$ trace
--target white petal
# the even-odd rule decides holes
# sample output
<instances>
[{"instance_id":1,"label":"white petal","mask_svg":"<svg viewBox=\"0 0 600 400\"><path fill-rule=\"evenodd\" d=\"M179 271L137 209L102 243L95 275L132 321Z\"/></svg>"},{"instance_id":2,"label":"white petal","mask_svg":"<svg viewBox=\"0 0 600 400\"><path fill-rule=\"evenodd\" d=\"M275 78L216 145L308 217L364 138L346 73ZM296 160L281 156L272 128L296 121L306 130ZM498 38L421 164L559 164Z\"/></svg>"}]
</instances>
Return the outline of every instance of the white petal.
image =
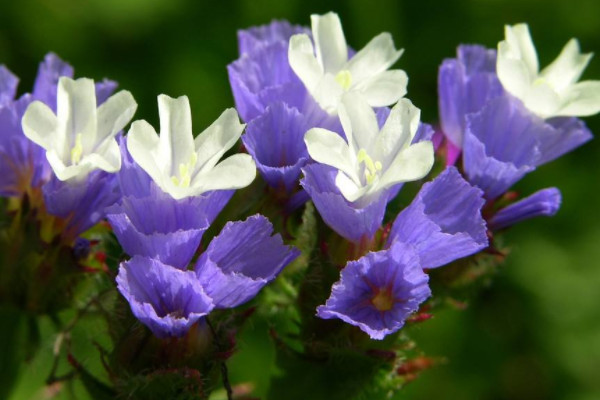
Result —
<instances>
[{"instance_id":1,"label":"white petal","mask_svg":"<svg viewBox=\"0 0 600 400\"><path fill-rule=\"evenodd\" d=\"M305 34L299 34L291 37L290 39L288 51L288 59L290 66L299 78L304 84L309 92L313 91L317 85L323 74L323 69L315 57L314 50L311 39Z\"/></svg>"},{"instance_id":2,"label":"white petal","mask_svg":"<svg viewBox=\"0 0 600 400\"><path fill-rule=\"evenodd\" d=\"M534 113L543 118L549 118L555 115L561 107L562 101L557 93L547 84L543 83L534 85L527 91L522 99L525 106Z\"/></svg>"},{"instance_id":3,"label":"white petal","mask_svg":"<svg viewBox=\"0 0 600 400\"><path fill-rule=\"evenodd\" d=\"M342 194L348 201L353 202L365 194L368 188L369 187L361 187L359 186L343 172L339 171L336 176L335 183L338 188Z\"/></svg>"},{"instance_id":4,"label":"white petal","mask_svg":"<svg viewBox=\"0 0 600 400\"><path fill-rule=\"evenodd\" d=\"M377 189L381 190L389 187L397 183L418 180L426 176L432 168L434 161L434 151L432 142L428 141L424 141L412 145L399 153L385 172L377 185Z\"/></svg>"},{"instance_id":5,"label":"white petal","mask_svg":"<svg viewBox=\"0 0 600 400\"><path fill-rule=\"evenodd\" d=\"M350 92L343 96L339 111L339 117L352 150L355 153L361 149L365 149L369 153L371 147L378 135L379 129L375 113L371 107L367 103L361 94L354 92Z\"/></svg>"},{"instance_id":6,"label":"white petal","mask_svg":"<svg viewBox=\"0 0 600 400\"><path fill-rule=\"evenodd\" d=\"M323 67L324 73L329 73L336 74L348 60L348 53L347 46L339 17L336 13L330 12L322 16L316 15L311 15L312 31L315 42L317 59Z\"/></svg>"},{"instance_id":7,"label":"white petal","mask_svg":"<svg viewBox=\"0 0 600 400\"><path fill-rule=\"evenodd\" d=\"M571 39L564 47L557 58L541 72L540 76L544 78L553 88L559 92L566 88L573 83L577 82L592 57L591 53L585 54L581 54L577 39Z\"/></svg>"},{"instance_id":8,"label":"white petal","mask_svg":"<svg viewBox=\"0 0 600 400\"><path fill-rule=\"evenodd\" d=\"M161 93L158 98L160 125L160 143L159 154L171 168L170 175L177 175L180 163L188 163L191 159L194 148L190 105L187 96L182 96L175 99Z\"/></svg>"},{"instance_id":9,"label":"white petal","mask_svg":"<svg viewBox=\"0 0 600 400\"><path fill-rule=\"evenodd\" d=\"M393 65L400 57L404 50L396 50L394 44L392 37L389 33L382 33L375 37L362 49L351 58L344 68L350 71L353 82L358 82L378 74L385 71Z\"/></svg>"},{"instance_id":10,"label":"white petal","mask_svg":"<svg viewBox=\"0 0 600 400\"><path fill-rule=\"evenodd\" d=\"M251 156L247 154L234 154L218 164L211 170L205 174L197 176L192 183L192 189L194 196L207 191L216 190L238 189L248 186L255 179L256 173L256 166Z\"/></svg>"},{"instance_id":11,"label":"white petal","mask_svg":"<svg viewBox=\"0 0 600 400\"><path fill-rule=\"evenodd\" d=\"M159 138L153 127L144 120L139 120L132 123L131 127L127 136L127 147L129 152L134 160L143 170L147 172L154 181L164 190L162 183L165 175L169 181L171 174L170 169L170 165L166 165L164 159L160 158L158 149L160 145Z\"/></svg>"},{"instance_id":12,"label":"white petal","mask_svg":"<svg viewBox=\"0 0 600 400\"><path fill-rule=\"evenodd\" d=\"M39 101L35 101L30 104L23 115L22 122L23 131L26 137L35 143L48 150L59 147L55 135L58 126L58 122L56 117L50 108L45 104Z\"/></svg>"},{"instance_id":13,"label":"white petal","mask_svg":"<svg viewBox=\"0 0 600 400\"><path fill-rule=\"evenodd\" d=\"M392 109L377 139L374 156L383 163L384 167L391 163L396 154L410 145L416 133L420 119L420 110L412 104L410 100L406 99L401 99Z\"/></svg>"},{"instance_id":14,"label":"white petal","mask_svg":"<svg viewBox=\"0 0 600 400\"><path fill-rule=\"evenodd\" d=\"M200 173L207 171L214 167L226 151L230 149L237 141L241 135L245 125L240 123L237 111L233 108L229 108L222 113L218 119L214 122L200 134L196 138L194 142L194 147L198 157L197 166Z\"/></svg>"},{"instance_id":15,"label":"white petal","mask_svg":"<svg viewBox=\"0 0 600 400\"><path fill-rule=\"evenodd\" d=\"M331 166L346 173L350 177L358 184L360 180L357 175L354 162L355 156L351 151L347 143L337 134L328 130L320 128L313 128L306 132L304 139L309 154L317 162Z\"/></svg>"},{"instance_id":16,"label":"white petal","mask_svg":"<svg viewBox=\"0 0 600 400\"><path fill-rule=\"evenodd\" d=\"M382 107L391 105L395 103L406 94L407 90L408 77L404 71L400 70L385 71L366 80L356 87L363 95L370 106L375 107Z\"/></svg>"},{"instance_id":17,"label":"white petal","mask_svg":"<svg viewBox=\"0 0 600 400\"><path fill-rule=\"evenodd\" d=\"M527 24L517 24L513 26L505 26L505 37L511 48L514 54L524 62L531 77L537 76L539 70L537 54Z\"/></svg>"},{"instance_id":18,"label":"white petal","mask_svg":"<svg viewBox=\"0 0 600 400\"><path fill-rule=\"evenodd\" d=\"M497 61L496 66L497 75L505 90L519 98L523 98L523 97L532 84L535 77L531 77L525 62L520 59L513 57L510 48L506 40L498 43Z\"/></svg>"},{"instance_id":19,"label":"white petal","mask_svg":"<svg viewBox=\"0 0 600 400\"><path fill-rule=\"evenodd\" d=\"M51 150L46 153L47 160L52 168L55 175L59 180L64 181L79 181L85 178L93 168L90 164L85 163L81 163L76 165L72 165L66 166L55 151Z\"/></svg>"},{"instance_id":20,"label":"white petal","mask_svg":"<svg viewBox=\"0 0 600 400\"><path fill-rule=\"evenodd\" d=\"M137 104L129 91L120 91L107 99L103 104L98 107L97 114L98 118L97 125L98 142L94 145L101 145L104 140L114 138L117 133L124 128L126 124L130 121L137 108Z\"/></svg>"},{"instance_id":21,"label":"white petal","mask_svg":"<svg viewBox=\"0 0 600 400\"><path fill-rule=\"evenodd\" d=\"M325 74L319 81L313 91L308 90L320 106L331 115L336 115L344 90L336 81L333 75L329 74Z\"/></svg>"},{"instance_id":22,"label":"white petal","mask_svg":"<svg viewBox=\"0 0 600 400\"><path fill-rule=\"evenodd\" d=\"M57 141L66 143L65 147L59 155L64 160L70 154L70 149L74 146L77 135L81 134L83 148L88 151L93 146L92 143L96 143L97 114L95 88L94 81L86 78L82 78L75 80L62 76L59 80L57 92L57 117L59 125Z\"/></svg>"},{"instance_id":23,"label":"white petal","mask_svg":"<svg viewBox=\"0 0 600 400\"><path fill-rule=\"evenodd\" d=\"M577 117L590 116L600 112L600 81L583 81L575 84L568 88L564 95L564 105L562 109L557 112L557 115L566 116L579 116Z\"/></svg>"},{"instance_id":24,"label":"white petal","mask_svg":"<svg viewBox=\"0 0 600 400\"><path fill-rule=\"evenodd\" d=\"M93 169L100 169L110 173L114 173L120 170L121 166L121 157L119 145L116 140L112 140L105 142L106 144L102 146L101 152L97 153L93 153L86 156L81 160L81 164L87 163L91 165Z\"/></svg>"}]
</instances>

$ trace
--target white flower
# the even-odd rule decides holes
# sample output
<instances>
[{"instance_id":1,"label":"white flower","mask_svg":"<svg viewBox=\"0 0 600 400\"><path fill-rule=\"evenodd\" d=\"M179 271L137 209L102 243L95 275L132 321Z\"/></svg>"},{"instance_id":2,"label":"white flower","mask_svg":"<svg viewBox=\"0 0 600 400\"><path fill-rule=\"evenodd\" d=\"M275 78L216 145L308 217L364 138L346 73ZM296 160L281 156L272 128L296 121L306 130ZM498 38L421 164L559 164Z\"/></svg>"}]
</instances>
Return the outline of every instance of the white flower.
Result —
<instances>
[{"instance_id":1,"label":"white flower","mask_svg":"<svg viewBox=\"0 0 600 400\"><path fill-rule=\"evenodd\" d=\"M240 123L236 110L232 108L225 110L215 122L194 139L191 124L191 113L188 97L184 96L174 99L165 95L159 95L158 100L160 123L160 138L149 123L143 120L133 122L128 134L127 147L132 157L150 176L161 189L176 199L199 195L207 191L227 189L236 189L246 187L254 180L256 173L255 163L249 154L235 154L218 163L224 153L232 147L239 138L245 126Z\"/></svg>"},{"instance_id":2,"label":"white flower","mask_svg":"<svg viewBox=\"0 0 600 400\"><path fill-rule=\"evenodd\" d=\"M572 39L566 44L557 58L549 65L540 72L536 51L531 38L528 26L524 24L518 24L513 26L505 26L505 40L498 43L497 74L505 89L523 102L526 107L543 118L550 118L556 116L588 116L600 112L600 81L587 81L577 82L592 57L592 53L584 54L580 53L579 45L577 39Z\"/></svg>"},{"instance_id":3,"label":"white flower","mask_svg":"<svg viewBox=\"0 0 600 400\"><path fill-rule=\"evenodd\" d=\"M130 120L138 107L130 92L120 91L112 96L97 108L94 81L86 78L75 80L65 77L61 77L58 84L57 95L57 115L45 104L37 100L30 104L22 119L22 125L25 136L45 149L47 158L57 178L62 181L72 180L77 181L84 179L92 170L99 169L113 173L121 168L121 155L115 136Z\"/></svg>"},{"instance_id":4,"label":"white flower","mask_svg":"<svg viewBox=\"0 0 600 400\"><path fill-rule=\"evenodd\" d=\"M362 96L355 93L344 94L339 110L339 115L348 143L336 133L320 128L309 129L304 139L311 157L317 162L329 165L339 170L336 177L336 185L347 200L361 206L368 204L382 191L398 183L421 179L431 170L434 160L433 142L427 141L411 144L419 125L420 111L407 99L401 99L393 108L381 131L379 130L375 113Z\"/></svg>"},{"instance_id":5,"label":"white flower","mask_svg":"<svg viewBox=\"0 0 600 400\"><path fill-rule=\"evenodd\" d=\"M372 107L380 107L394 104L405 94L408 80L406 73L401 70L387 70L396 62L404 51L395 49L391 34L382 33L374 38L348 61L348 50L340 20L337 14L331 12L322 16L316 15L311 16L313 38L315 43L316 51L310 38L305 34L298 34L291 37L289 45L288 58L291 67L320 106L331 114L336 112L343 93L350 91L360 91Z\"/></svg>"}]
</instances>

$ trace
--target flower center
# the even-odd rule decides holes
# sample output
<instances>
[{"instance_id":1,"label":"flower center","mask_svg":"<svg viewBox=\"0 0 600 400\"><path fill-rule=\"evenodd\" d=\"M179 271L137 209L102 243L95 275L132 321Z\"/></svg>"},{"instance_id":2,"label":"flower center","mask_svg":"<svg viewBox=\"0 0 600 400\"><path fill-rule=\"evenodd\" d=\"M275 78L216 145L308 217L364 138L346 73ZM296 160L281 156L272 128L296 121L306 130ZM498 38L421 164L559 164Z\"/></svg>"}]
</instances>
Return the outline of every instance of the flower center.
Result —
<instances>
[{"instance_id":1,"label":"flower center","mask_svg":"<svg viewBox=\"0 0 600 400\"><path fill-rule=\"evenodd\" d=\"M179 176L172 176L171 179L174 185L185 188L190 186L191 180L191 174L198 159L197 155L194 151L188 163L180 163L179 168Z\"/></svg>"},{"instance_id":2,"label":"flower center","mask_svg":"<svg viewBox=\"0 0 600 400\"><path fill-rule=\"evenodd\" d=\"M393 308L394 300L392 293L391 288L386 288L378 289L375 295L371 300L372 303L378 311L388 311Z\"/></svg>"},{"instance_id":3,"label":"flower center","mask_svg":"<svg viewBox=\"0 0 600 400\"><path fill-rule=\"evenodd\" d=\"M382 170L382 166L381 162L377 161L374 162L372 158L368 155L365 149L360 149L357 155L357 160L359 164L363 162L365 166L364 173L367 183L367 184L371 184L375 179L378 173L378 172Z\"/></svg>"},{"instance_id":4,"label":"flower center","mask_svg":"<svg viewBox=\"0 0 600 400\"><path fill-rule=\"evenodd\" d=\"M71 156L71 164L73 165L77 165L81 160L82 155L83 151L82 140L82 133L78 133L75 139L75 143L71 150L70 154Z\"/></svg>"},{"instance_id":5,"label":"flower center","mask_svg":"<svg viewBox=\"0 0 600 400\"><path fill-rule=\"evenodd\" d=\"M346 70L341 70L336 74L335 79L335 80L345 91L349 89L352 83L352 77L350 71Z\"/></svg>"}]
</instances>

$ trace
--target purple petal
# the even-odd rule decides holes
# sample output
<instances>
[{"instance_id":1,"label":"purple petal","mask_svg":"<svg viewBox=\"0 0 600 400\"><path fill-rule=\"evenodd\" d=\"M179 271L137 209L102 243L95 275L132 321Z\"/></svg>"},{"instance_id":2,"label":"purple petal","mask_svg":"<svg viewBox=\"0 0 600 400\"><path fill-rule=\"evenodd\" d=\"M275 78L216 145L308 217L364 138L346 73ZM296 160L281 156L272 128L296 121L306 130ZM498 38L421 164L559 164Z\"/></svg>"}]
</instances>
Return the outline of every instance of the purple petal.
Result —
<instances>
[{"instance_id":1,"label":"purple petal","mask_svg":"<svg viewBox=\"0 0 600 400\"><path fill-rule=\"evenodd\" d=\"M0 65L0 106L6 105L13 101L16 95L17 88L19 80L10 70L3 65Z\"/></svg>"},{"instance_id":2,"label":"purple petal","mask_svg":"<svg viewBox=\"0 0 600 400\"><path fill-rule=\"evenodd\" d=\"M335 184L337 169L321 164L310 164L303 168L304 177L300 182L302 186L310 196L316 208L327 225L340 235L353 242L358 242L364 238L372 238L382 224L389 195L385 192L377 199L364 208L356 207L345 199Z\"/></svg>"},{"instance_id":3,"label":"purple petal","mask_svg":"<svg viewBox=\"0 0 600 400\"><path fill-rule=\"evenodd\" d=\"M274 188L282 188L289 192L296 188L301 167L306 164L308 157L307 150L303 138L308 128L304 118L295 108L290 108L283 103L279 102L268 107L262 115L249 122L246 129L246 133L241 137L246 148L256 161L257 167L267 183Z\"/></svg>"},{"instance_id":4,"label":"purple petal","mask_svg":"<svg viewBox=\"0 0 600 400\"><path fill-rule=\"evenodd\" d=\"M40 64L32 93L35 99L41 101L47 105L56 113L57 90L58 81L61 76L72 78L74 73L73 68L53 53L48 53Z\"/></svg>"},{"instance_id":5,"label":"purple petal","mask_svg":"<svg viewBox=\"0 0 600 400\"><path fill-rule=\"evenodd\" d=\"M43 187L44 200L48 213L65 219L67 224L62 233L65 237L74 238L99 222L105 215L104 210L119 199L118 183L115 174L110 174L100 170L90 173L82 182L63 182L54 177L47 183Z\"/></svg>"},{"instance_id":6,"label":"purple petal","mask_svg":"<svg viewBox=\"0 0 600 400\"><path fill-rule=\"evenodd\" d=\"M463 151L463 167L469 181L483 190L487 199L493 199L501 195L526 174L534 169L540 158L538 136L553 134L553 129L548 125L525 109L520 101L510 96L503 96L490 101L480 112L467 116L467 127Z\"/></svg>"},{"instance_id":7,"label":"purple petal","mask_svg":"<svg viewBox=\"0 0 600 400\"><path fill-rule=\"evenodd\" d=\"M508 206L500 210L490 219L489 223L490 229L496 231L526 220L540 216L554 216L560 207L561 201L561 192L556 188L548 188L539 191Z\"/></svg>"},{"instance_id":8,"label":"purple petal","mask_svg":"<svg viewBox=\"0 0 600 400\"><path fill-rule=\"evenodd\" d=\"M105 79L104 80L95 84L96 100L98 106L105 102L114 92L118 86L117 82L111 80Z\"/></svg>"},{"instance_id":9,"label":"purple petal","mask_svg":"<svg viewBox=\"0 0 600 400\"><path fill-rule=\"evenodd\" d=\"M449 167L432 181L424 184L412 203L399 214L394 222L386 247L398 242L413 245L418 253L421 267L426 269L439 267L455 260L475 253L487 246L486 224L481 215L481 208L485 202L482 196L482 192L465 181L454 167Z\"/></svg>"},{"instance_id":10,"label":"purple petal","mask_svg":"<svg viewBox=\"0 0 600 400\"><path fill-rule=\"evenodd\" d=\"M274 20L269 24L238 31L238 44L240 56L246 53L251 53L264 46L270 45L275 42L283 42L287 45L291 36L295 34L310 34L310 29L301 26L291 25L288 21L282 20Z\"/></svg>"},{"instance_id":11,"label":"purple petal","mask_svg":"<svg viewBox=\"0 0 600 400\"><path fill-rule=\"evenodd\" d=\"M440 120L443 131L447 137L456 147L461 149L466 125L465 118L467 114L479 111L489 100L499 96L504 92L495 72L496 52L477 45L460 45L457 50L457 58L444 60L440 68L438 78L438 85L440 116Z\"/></svg>"},{"instance_id":12,"label":"purple petal","mask_svg":"<svg viewBox=\"0 0 600 400\"><path fill-rule=\"evenodd\" d=\"M206 292L213 300L217 308L230 308L245 303L255 296L262 287L275 278L278 273L289 263L295 259L300 253L296 248L284 245L279 233L271 237L273 228L269 220L260 215L255 215L242 222L228 222L219 235L213 239L208 247L198 260L195 269L196 273Z\"/></svg>"},{"instance_id":13,"label":"purple petal","mask_svg":"<svg viewBox=\"0 0 600 400\"><path fill-rule=\"evenodd\" d=\"M592 139L592 134L583 121L577 118L558 117L546 120L546 124L553 128L554 132L543 132L544 134L539 136L541 158L537 162L538 166L549 162L571 151Z\"/></svg>"},{"instance_id":14,"label":"purple petal","mask_svg":"<svg viewBox=\"0 0 600 400\"><path fill-rule=\"evenodd\" d=\"M120 203L106 209L106 215L123 249L131 256L138 255L154 258L164 263L180 269L185 269L198 249L203 234L209 225L204 212L193 198L183 199L178 201L161 192L144 198L126 197L122 198Z\"/></svg>"},{"instance_id":15,"label":"purple petal","mask_svg":"<svg viewBox=\"0 0 600 400\"><path fill-rule=\"evenodd\" d=\"M428 298L431 294L428 284L428 276L423 272L419 262L419 257L413 247L396 241L390 249L378 252L371 252L356 261L350 261L342 271L340 280L333 285L331 295L326 304L317 308L317 316L324 319L338 318L347 323L357 326L373 339L381 340L387 335L397 331L403 326L406 319L409 315L418 310L419 305ZM387 296L387 302L378 302L377 297L382 294Z\"/></svg>"},{"instance_id":16,"label":"purple petal","mask_svg":"<svg viewBox=\"0 0 600 400\"><path fill-rule=\"evenodd\" d=\"M116 281L119 290L129 303L133 314L159 338L178 337L185 335L192 325L202 317L207 315L214 307L212 301L206 294L192 271L182 271L149 258L143 257L133 257L130 261L121 263Z\"/></svg>"},{"instance_id":17,"label":"purple petal","mask_svg":"<svg viewBox=\"0 0 600 400\"><path fill-rule=\"evenodd\" d=\"M287 42L278 41L269 45L260 47L250 54L244 54L239 59L228 65L228 74L237 110L244 121L248 122L263 113L266 107L274 101L283 101L289 106L301 109L307 95L306 89L289 65L288 58L288 49Z\"/></svg>"}]
</instances>

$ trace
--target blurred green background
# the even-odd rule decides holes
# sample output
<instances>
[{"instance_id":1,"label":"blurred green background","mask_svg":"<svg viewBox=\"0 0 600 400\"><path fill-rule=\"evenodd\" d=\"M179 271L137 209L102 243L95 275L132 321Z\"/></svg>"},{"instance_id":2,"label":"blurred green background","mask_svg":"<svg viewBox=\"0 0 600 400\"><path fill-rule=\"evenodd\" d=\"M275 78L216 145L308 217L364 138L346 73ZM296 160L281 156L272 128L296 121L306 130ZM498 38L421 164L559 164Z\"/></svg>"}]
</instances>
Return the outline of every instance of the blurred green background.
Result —
<instances>
[{"instance_id":1,"label":"blurred green background","mask_svg":"<svg viewBox=\"0 0 600 400\"><path fill-rule=\"evenodd\" d=\"M172 96L189 95L196 133L201 131L227 107L233 106L225 66L237 57L236 30L265 23L277 18L308 26L310 13L339 12L349 44L358 49L383 30L391 32L398 47L406 48L397 66L407 71L410 79L408 97L421 109L424 121L437 122L436 80L438 66L445 57L453 57L458 43L480 43L493 48L503 37L503 25L528 21L543 66L552 60L571 36L579 38L583 51L600 53L600 3L596 0L572 1L561 0L369 1L246 0L242 1L144 0L3 0L0 4L0 60L21 78L21 92L31 89L39 61L51 50L74 65L76 76L113 79L132 92L139 104L136 116L158 126L156 96L162 92ZM447 310L436 314L435 318L412 329L414 336L428 355L446 357L447 361L408 385L398 399L561 399L588 400L600 399L600 216L597 210L600 205L600 145L598 139L526 177L516 188L524 195L551 185L561 188L564 203L556 218L532 221L507 232L506 241L513 250L491 285L482 291L466 311ZM232 381L256 380L259 395L267 389L267 375L272 369L273 351L260 321L248 326L240 342L241 352L232 359ZM24 368L15 398L31 398L38 390L47 373L47 359L43 358ZM593 59L583 79L600 79L600 59ZM600 116L586 118L591 130L600 135ZM53 338L48 336L42 350L51 351Z\"/></svg>"}]
</instances>

